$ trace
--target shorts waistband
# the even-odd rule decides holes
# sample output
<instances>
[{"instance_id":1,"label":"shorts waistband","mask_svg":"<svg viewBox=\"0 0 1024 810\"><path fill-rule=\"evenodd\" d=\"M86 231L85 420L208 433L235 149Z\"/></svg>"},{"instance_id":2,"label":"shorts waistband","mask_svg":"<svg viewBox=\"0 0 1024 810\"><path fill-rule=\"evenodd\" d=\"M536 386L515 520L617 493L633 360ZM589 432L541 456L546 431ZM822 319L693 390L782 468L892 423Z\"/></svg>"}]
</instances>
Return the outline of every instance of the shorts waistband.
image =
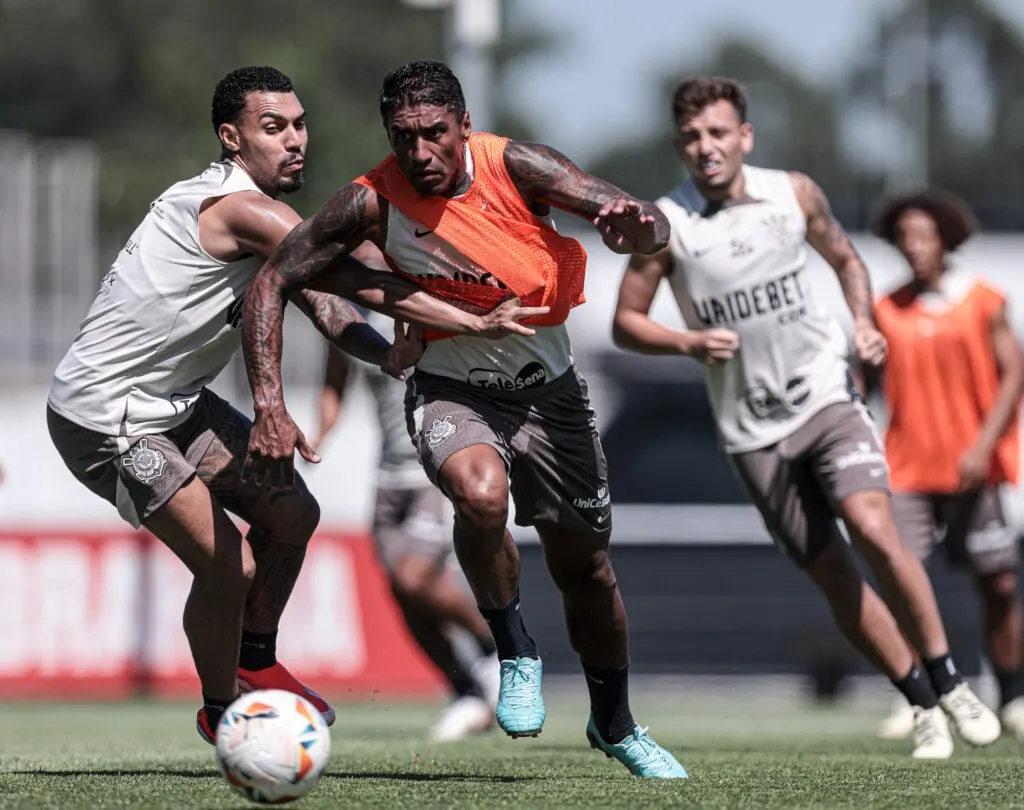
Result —
<instances>
[{"instance_id":1,"label":"shorts waistband","mask_svg":"<svg viewBox=\"0 0 1024 810\"><path fill-rule=\"evenodd\" d=\"M416 370L409 380L414 387L419 380L428 385L450 386L473 392L479 396L505 401L533 401L553 395L573 384L578 384L578 372L575 365L571 365L565 372L549 382L520 390L508 390L474 385L464 380Z\"/></svg>"}]
</instances>

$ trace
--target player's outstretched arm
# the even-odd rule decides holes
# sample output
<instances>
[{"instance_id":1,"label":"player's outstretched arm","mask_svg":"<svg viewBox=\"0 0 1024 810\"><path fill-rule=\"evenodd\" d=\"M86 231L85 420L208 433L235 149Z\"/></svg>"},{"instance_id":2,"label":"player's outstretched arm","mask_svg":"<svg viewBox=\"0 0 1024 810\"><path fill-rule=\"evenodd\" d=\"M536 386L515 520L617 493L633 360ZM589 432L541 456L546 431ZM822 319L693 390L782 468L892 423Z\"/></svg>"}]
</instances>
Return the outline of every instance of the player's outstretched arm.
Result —
<instances>
[{"instance_id":1,"label":"player's outstretched arm","mask_svg":"<svg viewBox=\"0 0 1024 810\"><path fill-rule=\"evenodd\" d=\"M862 362L875 366L884 362L887 350L885 338L875 327L873 300L870 278L866 267L841 224L835 219L826 196L820 187L809 176L799 173L791 173L790 177L799 203L805 215L807 225L806 240L833 268L837 274L846 300L853 316L855 325L854 342L858 357Z\"/></svg>"},{"instance_id":2,"label":"player's outstretched arm","mask_svg":"<svg viewBox=\"0 0 1024 810\"><path fill-rule=\"evenodd\" d=\"M614 343L621 348L645 354L679 354L692 356L709 365L725 362L734 356L739 347L739 336L729 330L714 329L680 332L658 323L650 317L649 312L661 281L672 269L671 257L667 249L653 255L633 254L621 282L612 329Z\"/></svg>"},{"instance_id":3,"label":"player's outstretched arm","mask_svg":"<svg viewBox=\"0 0 1024 810\"><path fill-rule=\"evenodd\" d=\"M506 146L504 157L506 168L520 193L528 203L551 206L591 221L599 230L606 245L615 252L626 254L653 254L668 246L670 227L667 218L653 203L636 199L614 185L584 172L563 154L545 145L511 140Z\"/></svg>"}]
</instances>

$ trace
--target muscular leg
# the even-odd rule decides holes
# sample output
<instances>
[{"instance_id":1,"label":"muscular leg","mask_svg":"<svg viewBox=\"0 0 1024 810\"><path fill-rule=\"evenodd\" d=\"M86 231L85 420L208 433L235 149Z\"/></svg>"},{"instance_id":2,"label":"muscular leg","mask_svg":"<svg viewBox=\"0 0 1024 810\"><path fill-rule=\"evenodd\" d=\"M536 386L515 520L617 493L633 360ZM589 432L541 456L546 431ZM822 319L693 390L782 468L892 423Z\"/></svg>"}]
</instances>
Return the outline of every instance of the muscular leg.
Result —
<instances>
[{"instance_id":1,"label":"muscular leg","mask_svg":"<svg viewBox=\"0 0 1024 810\"><path fill-rule=\"evenodd\" d=\"M854 543L865 559L878 581L880 592L899 623L901 630L923 659L940 693L946 692L960 682L960 676L951 667L948 642L931 583L921 562L903 542L894 523L888 494L881 490L865 490L849 496L841 502L839 511L849 530Z\"/></svg>"},{"instance_id":2,"label":"muscular leg","mask_svg":"<svg viewBox=\"0 0 1024 810\"><path fill-rule=\"evenodd\" d=\"M184 612L184 626L206 701L227 705L237 694L236 678L244 602L255 572L255 565L250 549L224 510L199 478L193 478L145 521L145 526L174 552L192 572L194 581Z\"/></svg>"},{"instance_id":3,"label":"muscular leg","mask_svg":"<svg viewBox=\"0 0 1024 810\"><path fill-rule=\"evenodd\" d=\"M1002 706L1019 697L1024 697L1024 677L1021 672L1024 667L1024 656L1021 651L1024 646L1024 625L1017 573L1011 569L999 572L975 575L975 582L981 602L983 626L990 659L999 681Z\"/></svg>"}]
</instances>

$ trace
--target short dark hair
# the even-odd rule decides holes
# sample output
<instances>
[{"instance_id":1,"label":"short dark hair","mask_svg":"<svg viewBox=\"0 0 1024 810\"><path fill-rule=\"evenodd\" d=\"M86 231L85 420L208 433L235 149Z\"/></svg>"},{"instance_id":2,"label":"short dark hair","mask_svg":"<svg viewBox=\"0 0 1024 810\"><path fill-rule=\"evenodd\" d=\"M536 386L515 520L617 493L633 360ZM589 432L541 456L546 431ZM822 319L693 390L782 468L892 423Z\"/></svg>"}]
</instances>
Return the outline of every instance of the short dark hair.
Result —
<instances>
[{"instance_id":1,"label":"short dark hair","mask_svg":"<svg viewBox=\"0 0 1024 810\"><path fill-rule=\"evenodd\" d=\"M882 201L873 218L871 229L875 235L891 244L895 244L897 240L896 230L899 219L907 210L921 210L933 219L944 247L946 251L954 251L978 230L978 224L969 206L958 196L939 188L930 188L889 197Z\"/></svg>"},{"instance_id":2,"label":"short dark hair","mask_svg":"<svg viewBox=\"0 0 1024 810\"><path fill-rule=\"evenodd\" d=\"M387 74L383 80L379 96L380 117L387 123L395 111L401 107L426 105L443 107L461 118L466 108L462 87L458 79L445 63L431 60L417 60L401 66Z\"/></svg>"},{"instance_id":3,"label":"short dark hair","mask_svg":"<svg viewBox=\"0 0 1024 810\"><path fill-rule=\"evenodd\" d=\"M293 92L294 88L290 78L275 68L261 66L259 67L245 67L232 71L219 81L214 92L211 108L212 121L215 132L219 131L220 125L224 123L236 123L244 110L248 93L254 92L276 92L280 93Z\"/></svg>"},{"instance_id":4,"label":"short dark hair","mask_svg":"<svg viewBox=\"0 0 1024 810\"><path fill-rule=\"evenodd\" d=\"M698 76L689 78L681 82L674 91L672 106L674 121L678 126L683 120L699 114L704 108L721 100L728 101L735 109L741 123L746 123L748 102L745 88L737 81L728 77L706 76Z\"/></svg>"}]
</instances>

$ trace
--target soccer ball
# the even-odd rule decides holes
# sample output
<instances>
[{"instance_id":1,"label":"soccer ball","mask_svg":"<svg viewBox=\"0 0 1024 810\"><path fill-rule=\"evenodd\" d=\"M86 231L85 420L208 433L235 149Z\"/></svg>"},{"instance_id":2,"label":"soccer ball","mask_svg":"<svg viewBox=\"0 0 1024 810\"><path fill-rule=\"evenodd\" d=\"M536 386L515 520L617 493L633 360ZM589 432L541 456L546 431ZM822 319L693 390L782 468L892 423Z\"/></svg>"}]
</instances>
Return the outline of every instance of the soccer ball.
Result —
<instances>
[{"instance_id":1,"label":"soccer ball","mask_svg":"<svg viewBox=\"0 0 1024 810\"><path fill-rule=\"evenodd\" d=\"M331 743L330 733L321 714L303 697L281 690L256 690L242 695L227 708L217 729L216 750L219 768L228 782L235 790L254 802L266 804L285 803L302 797L315 786L329 759Z\"/></svg>"}]
</instances>

